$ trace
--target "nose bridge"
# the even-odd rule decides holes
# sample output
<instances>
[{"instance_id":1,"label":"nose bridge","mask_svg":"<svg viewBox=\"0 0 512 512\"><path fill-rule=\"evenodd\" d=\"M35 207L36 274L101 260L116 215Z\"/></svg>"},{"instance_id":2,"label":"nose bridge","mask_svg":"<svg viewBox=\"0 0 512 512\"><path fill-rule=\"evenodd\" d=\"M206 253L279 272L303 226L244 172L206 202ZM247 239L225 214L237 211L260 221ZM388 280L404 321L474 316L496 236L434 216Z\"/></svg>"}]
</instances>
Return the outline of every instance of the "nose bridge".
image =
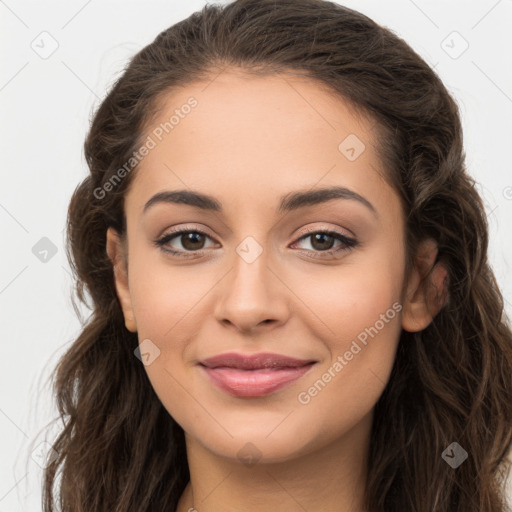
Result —
<instances>
[{"instance_id":1,"label":"nose bridge","mask_svg":"<svg viewBox=\"0 0 512 512\"><path fill-rule=\"evenodd\" d=\"M271 295L272 279L275 279L269 267L270 254L267 247L264 248L254 237L250 236L244 239L236 248L233 260L233 267L227 292L235 297L240 305L246 304L246 307L253 307L261 300L269 300Z\"/></svg>"},{"instance_id":2,"label":"nose bridge","mask_svg":"<svg viewBox=\"0 0 512 512\"><path fill-rule=\"evenodd\" d=\"M272 267L272 254L252 236L248 236L237 246L232 261L232 267L221 287L216 307L216 316L219 321L228 321L242 329L248 329L267 320L282 320L286 314L286 305L285 288L275 275L275 271Z\"/></svg>"},{"instance_id":3,"label":"nose bridge","mask_svg":"<svg viewBox=\"0 0 512 512\"><path fill-rule=\"evenodd\" d=\"M233 259L233 267L230 286L231 292L235 292L239 295L255 299L260 296L269 294L269 274L271 274L269 267L269 252L252 240L246 240L239 245L236 250L236 255Z\"/></svg>"}]
</instances>

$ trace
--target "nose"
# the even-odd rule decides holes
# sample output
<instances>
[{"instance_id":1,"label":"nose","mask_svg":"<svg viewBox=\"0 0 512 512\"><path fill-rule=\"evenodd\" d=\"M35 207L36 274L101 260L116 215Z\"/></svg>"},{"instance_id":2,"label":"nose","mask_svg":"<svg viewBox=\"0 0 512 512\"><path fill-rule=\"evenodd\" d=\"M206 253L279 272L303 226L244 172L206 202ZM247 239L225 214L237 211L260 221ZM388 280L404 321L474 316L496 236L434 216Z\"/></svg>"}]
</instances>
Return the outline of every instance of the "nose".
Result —
<instances>
[{"instance_id":1,"label":"nose","mask_svg":"<svg viewBox=\"0 0 512 512\"><path fill-rule=\"evenodd\" d=\"M215 316L218 321L225 325L244 333L251 333L276 327L285 323L289 316L289 298L290 291L280 278L279 271L270 267L264 251L255 261L249 263L237 255L234 259L233 267L219 284L217 289L218 293L215 309Z\"/></svg>"}]
</instances>

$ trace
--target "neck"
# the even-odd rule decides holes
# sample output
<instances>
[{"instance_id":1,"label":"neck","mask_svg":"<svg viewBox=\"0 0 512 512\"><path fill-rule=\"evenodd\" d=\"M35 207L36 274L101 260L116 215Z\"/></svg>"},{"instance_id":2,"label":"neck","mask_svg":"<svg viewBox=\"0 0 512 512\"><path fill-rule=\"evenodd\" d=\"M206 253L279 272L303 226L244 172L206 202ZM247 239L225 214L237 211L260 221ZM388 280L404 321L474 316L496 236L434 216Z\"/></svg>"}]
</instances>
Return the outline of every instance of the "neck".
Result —
<instances>
[{"instance_id":1,"label":"neck","mask_svg":"<svg viewBox=\"0 0 512 512\"><path fill-rule=\"evenodd\" d=\"M320 511L325 512L364 512L363 503L367 471L366 465L372 417L370 413L341 438L336 439L319 449L282 462L258 462L251 464L216 455L192 438L186 435L188 461L191 478L179 501L177 512L233 512L243 510L247 512L258 512L262 510L277 510L284 512Z\"/></svg>"}]
</instances>

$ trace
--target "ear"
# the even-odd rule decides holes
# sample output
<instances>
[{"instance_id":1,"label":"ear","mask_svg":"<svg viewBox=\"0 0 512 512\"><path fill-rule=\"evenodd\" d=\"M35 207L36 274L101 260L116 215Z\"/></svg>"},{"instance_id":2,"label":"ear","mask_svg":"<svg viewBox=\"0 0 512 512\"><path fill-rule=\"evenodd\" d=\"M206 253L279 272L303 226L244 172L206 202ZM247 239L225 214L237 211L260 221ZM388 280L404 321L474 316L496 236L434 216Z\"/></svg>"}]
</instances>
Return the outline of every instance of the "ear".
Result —
<instances>
[{"instance_id":1,"label":"ear","mask_svg":"<svg viewBox=\"0 0 512 512\"><path fill-rule=\"evenodd\" d=\"M106 241L106 251L113 265L115 284L117 293L123 312L126 328L133 333L137 331L128 282L127 251L116 230L108 227Z\"/></svg>"},{"instance_id":2,"label":"ear","mask_svg":"<svg viewBox=\"0 0 512 512\"><path fill-rule=\"evenodd\" d=\"M444 306L448 299L447 280L447 270L443 263L439 262L434 266L438 251L436 242L431 239L426 239L421 243L416 255L414 267L410 274L406 289L402 317L402 329L412 332L421 331L429 325L440 309ZM432 268L431 276L427 275Z\"/></svg>"}]
</instances>

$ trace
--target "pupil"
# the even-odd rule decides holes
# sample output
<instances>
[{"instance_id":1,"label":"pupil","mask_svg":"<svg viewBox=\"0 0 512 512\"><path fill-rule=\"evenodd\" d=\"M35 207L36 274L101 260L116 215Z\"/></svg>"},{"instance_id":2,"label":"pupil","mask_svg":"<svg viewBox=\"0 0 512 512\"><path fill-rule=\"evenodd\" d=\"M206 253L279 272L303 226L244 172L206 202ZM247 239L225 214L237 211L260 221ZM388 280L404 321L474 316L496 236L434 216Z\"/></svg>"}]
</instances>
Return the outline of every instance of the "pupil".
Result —
<instances>
[{"instance_id":1,"label":"pupil","mask_svg":"<svg viewBox=\"0 0 512 512\"><path fill-rule=\"evenodd\" d=\"M332 247L332 243L327 247L325 245L325 238L330 239L331 243L333 240L333 238L331 235L319 233L319 234L314 235L313 240L313 247L318 248L316 249L321 249L326 250L324 249L329 249ZM316 246L316 242L317 242L320 241L320 247ZM324 242L322 245L322 237Z\"/></svg>"},{"instance_id":2,"label":"pupil","mask_svg":"<svg viewBox=\"0 0 512 512\"><path fill-rule=\"evenodd\" d=\"M194 243L195 242L201 242L201 238L204 236L200 233L189 233L182 236L182 243L185 248L193 250L198 248ZM190 247L189 243L192 243Z\"/></svg>"}]
</instances>

